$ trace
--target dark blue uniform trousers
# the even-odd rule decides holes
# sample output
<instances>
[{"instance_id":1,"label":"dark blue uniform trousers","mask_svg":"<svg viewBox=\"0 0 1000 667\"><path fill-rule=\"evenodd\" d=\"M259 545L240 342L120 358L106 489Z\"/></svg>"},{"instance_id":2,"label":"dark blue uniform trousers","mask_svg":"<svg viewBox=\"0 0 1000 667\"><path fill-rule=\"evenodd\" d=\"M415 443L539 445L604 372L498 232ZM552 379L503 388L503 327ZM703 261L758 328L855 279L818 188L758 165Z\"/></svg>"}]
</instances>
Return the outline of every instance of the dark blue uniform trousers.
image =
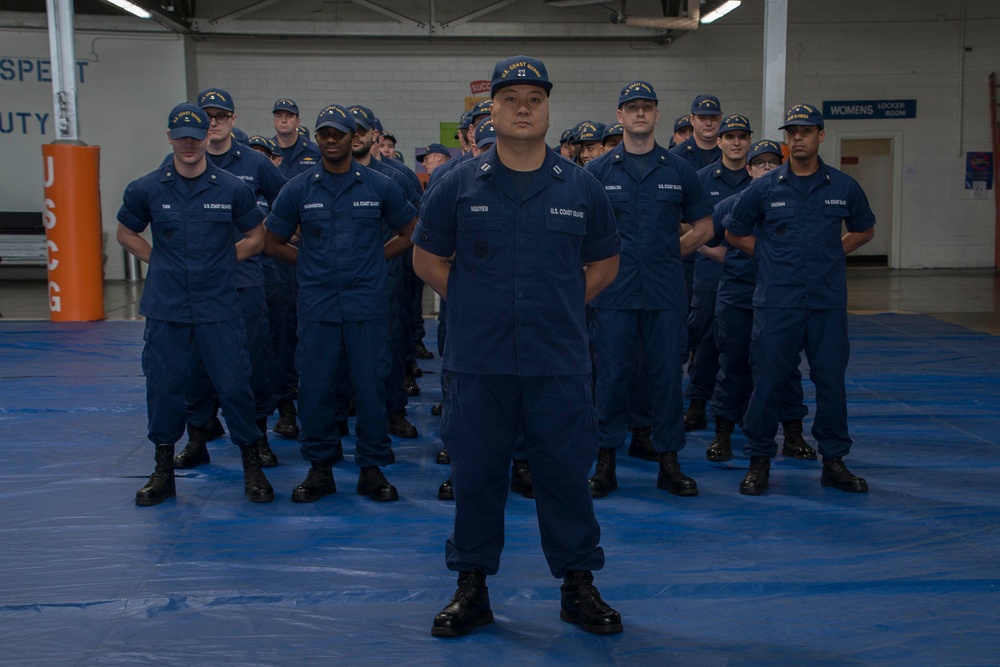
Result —
<instances>
[{"instance_id":1,"label":"dark blue uniform trousers","mask_svg":"<svg viewBox=\"0 0 1000 667\"><path fill-rule=\"evenodd\" d=\"M504 544L504 516L510 480L510 463L518 435L523 432L532 476L543 552L552 574L560 579L569 570L598 570L604 566L604 553L600 546L600 528L595 517L588 481L589 468L596 453L596 421L590 376L522 377L507 375L477 375L446 372L441 436L451 456L452 480L456 503L454 530L446 545L446 563L450 570L461 572L476 566L489 576L497 573Z\"/></svg>"},{"instance_id":2,"label":"dark blue uniform trousers","mask_svg":"<svg viewBox=\"0 0 1000 667\"><path fill-rule=\"evenodd\" d=\"M271 339L272 373L271 381L275 404L295 398L298 382L295 364L297 337L297 285L293 275L290 282L270 283L265 286L268 309L268 322Z\"/></svg>"},{"instance_id":3,"label":"dark blue uniform trousers","mask_svg":"<svg viewBox=\"0 0 1000 667\"><path fill-rule=\"evenodd\" d=\"M774 457L777 453L776 435L780 402L789 378L799 362L799 350L804 349L809 366L809 376L816 388L816 410L812 432L822 456L839 457L848 454L852 443L848 433L845 376L849 353L846 309L832 309L754 308L750 355L754 386L742 427L748 439L745 454Z\"/></svg>"},{"instance_id":4,"label":"dark blue uniform trousers","mask_svg":"<svg viewBox=\"0 0 1000 667\"><path fill-rule=\"evenodd\" d=\"M715 338L715 321L716 291L694 291L687 322L688 334L695 352L693 363L689 371L690 382L685 395L690 399L711 400L719 367L719 353Z\"/></svg>"},{"instance_id":5,"label":"dark blue uniform trousers","mask_svg":"<svg viewBox=\"0 0 1000 667\"><path fill-rule=\"evenodd\" d=\"M618 448L623 446L629 418L629 392L637 346L640 340L643 347L652 406L653 446L658 452L679 452L686 444L683 417L682 375L687 349L686 309L680 308L663 310L628 310L594 309L591 331L596 367L596 401L599 418L599 446Z\"/></svg>"},{"instance_id":6,"label":"dark blue uniform trousers","mask_svg":"<svg viewBox=\"0 0 1000 667\"><path fill-rule=\"evenodd\" d=\"M753 309L739 307L717 302L715 319L716 343L719 350L719 368L711 407L715 415L736 423L742 424L753 387L753 381L750 364L750 349L753 318ZM779 401L777 416L780 422L802 420L808 411L804 404L800 370L797 363L789 375Z\"/></svg>"},{"instance_id":7,"label":"dark blue uniform trousers","mask_svg":"<svg viewBox=\"0 0 1000 667\"><path fill-rule=\"evenodd\" d=\"M399 412L406 408L408 400L404 387L405 361L407 352L413 345L407 309L408 292L401 271L401 265L394 272L390 271L387 281L387 291L390 308L388 327L388 342L390 354L390 364L386 384L387 409L389 413Z\"/></svg>"},{"instance_id":8,"label":"dark blue uniform trousers","mask_svg":"<svg viewBox=\"0 0 1000 667\"><path fill-rule=\"evenodd\" d=\"M650 395L648 375L645 364L645 356L641 340L637 343L635 359L629 389L629 416L628 429L635 429L652 428L652 407Z\"/></svg>"},{"instance_id":9,"label":"dark blue uniform trousers","mask_svg":"<svg viewBox=\"0 0 1000 667\"><path fill-rule=\"evenodd\" d=\"M263 286L237 289L251 364L251 375L250 384L255 400L255 414L257 420L272 415L276 404L271 384L272 372L271 341ZM203 428L212 416L214 387L209 379L200 355L191 355L192 366L186 391L187 411L187 423Z\"/></svg>"},{"instance_id":10,"label":"dark blue uniform trousers","mask_svg":"<svg viewBox=\"0 0 1000 667\"><path fill-rule=\"evenodd\" d=\"M344 352L349 360L348 367L349 380L356 396L357 414L356 430L357 442L355 461L359 468L390 463L390 440L386 432L385 378L388 371L387 317L373 320L354 322L323 322L300 320L298 325L297 364L299 379L298 413L301 424L299 439L301 454L305 460L331 462L340 439L336 423L337 385L338 371L342 368Z\"/></svg>"},{"instance_id":11,"label":"dark blue uniform trousers","mask_svg":"<svg viewBox=\"0 0 1000 667\"><path fill-rule=\"evenodd\" d=\"M186 391L191 368L195 363L190 357L197 354L217 392L232 442L240 447L259 440L262 436L255 422L255 402L250 386L251 368L243 322L239 319L193 324L147 319L144 332L145 345L142 354L142 368L146 378L148 429L148 438L155 444L175 444L184 433L186 424Z\"/></svg>"}]
</instances>

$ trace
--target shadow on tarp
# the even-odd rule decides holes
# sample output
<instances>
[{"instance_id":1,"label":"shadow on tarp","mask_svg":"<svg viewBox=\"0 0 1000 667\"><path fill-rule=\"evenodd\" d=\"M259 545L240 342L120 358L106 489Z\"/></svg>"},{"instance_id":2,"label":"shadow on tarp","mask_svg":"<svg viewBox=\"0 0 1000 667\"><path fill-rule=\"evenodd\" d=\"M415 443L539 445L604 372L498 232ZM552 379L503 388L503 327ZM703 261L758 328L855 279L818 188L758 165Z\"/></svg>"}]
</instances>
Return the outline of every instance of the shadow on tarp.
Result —
<instances>
[{"instance_id":1,"label":"shadow on tarp","mask_svg":"<svg viewBox=\"0 0 1000 667\"><path fill-rule=\"evenodd\" d=\"M558 620L559 591L542 558L532 500L509 498L507 543L501 573L489 580L497 622L467 637L445 640L430 637L430 621L454 591L454 575L443 566L443 544L449 533L453 504L435 499L448 468L433 463L441 441L429 407L440 399L439 360L423 362L422 395L410 401L409 414L423 437L394 442L398 462L385 472L401 493L401 502L381 506L353 493L358 470L349 462L334 468L340 492L311 505L292 504L288 495L307 470L295 442L271 437L283 465L267 471L279 498L272 504L254 505L244 501L238 450L223 439L210 444L212 464L179 474L177 499L153 508L137 508L132 497L152 469L152 447L145 438L144 379L141 375L142 322L68 324L0 322L0 664L190 665L399 664L753 665L947 664L996 665L1000 643L1000 363L1000 339L921 316L882 315L851 317L852 356L847 385L855 448L849 464L871 484L871 494L855 496L819 487L819 463L775 459L770 493L753 499L736 491L747 464L735 435L736 460L716 465L703 460L711 432L690 433L681 463L699 483L701 496L681 499L655 489L656 464L619 457L620 491L596 502L609 564L597 577L602 594L624 614L625 634L600 638ZM434 321L429 321L428 347L433 349Z\"/></svg>"}]
</instances>

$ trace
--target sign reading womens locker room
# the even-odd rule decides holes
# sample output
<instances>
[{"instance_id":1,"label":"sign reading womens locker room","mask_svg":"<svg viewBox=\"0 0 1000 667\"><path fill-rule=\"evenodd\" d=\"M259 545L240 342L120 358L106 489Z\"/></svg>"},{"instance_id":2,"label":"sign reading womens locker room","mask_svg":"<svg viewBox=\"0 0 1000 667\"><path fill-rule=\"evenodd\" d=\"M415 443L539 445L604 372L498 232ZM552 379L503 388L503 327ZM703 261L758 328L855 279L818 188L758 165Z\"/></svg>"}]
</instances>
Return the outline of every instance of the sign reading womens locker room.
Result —
<instances>
[{"instance_id":1,"label":"sign reading womens locker room","mask_svg":"<svg viewBox=\"0 0 1000 667\"><path fill-rule=\"evenodd\" d=\"M903 119L909 119L916 118L916 99L906 100L866 100L844 101L823 101L823 116L826 121L837 120Z\"/></svg>"}]
</instances>

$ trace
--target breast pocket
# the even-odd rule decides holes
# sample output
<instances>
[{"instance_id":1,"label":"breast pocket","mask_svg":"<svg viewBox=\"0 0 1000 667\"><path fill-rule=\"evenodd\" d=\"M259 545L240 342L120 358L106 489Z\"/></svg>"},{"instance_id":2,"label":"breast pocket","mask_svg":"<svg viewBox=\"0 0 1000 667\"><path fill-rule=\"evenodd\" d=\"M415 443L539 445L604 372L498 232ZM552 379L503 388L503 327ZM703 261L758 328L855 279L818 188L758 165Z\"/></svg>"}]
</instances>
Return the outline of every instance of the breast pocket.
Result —
<instances>
[{"instance_id":1,"label":"breast pocket","mask_svg":"<svg viewBox=\"0 0 1000 667\"><path fill-rule=\"evenodd\" d=\"M630 193L626 191L615 190L611 191L605 191L614 211L616 218L622 215L630 200Z\"/></svg>"},{"instance_id":2,"label":"breast pocket","mask_svg":"<svg viewBox=\"0 0 1000 667\"><path fill-rule=\"evenodd\" d=\"M380 246L384 243L384 231L381 225L381 209L374 207L355 207L352 212L352 244L358 249L371 247L375 245Z\"/></svg>"},{"instance_id":3,"label":"breast pocket","mask_svg":"<svg viewBox=\"0 0 1000 667\"><path fill-rule=\"evenodd\" d=\"M547 214L545 218L545 233L543 247L544 255L541 259L542 266L552 272L562 274L572 273L580 270L582 265L581 257L582 243L587 231L585 218L579 218L562 215Z\"/></svg>"},{"instance_id":4,"label":"breast pocket","mask_svg":"<svg viewBox=\"0 0 1000 667\"><path fill-rule=\"evenodd\" d=\"M300 232L301 242L304 247L311 247L321 250L329 248L332 243L333 230L332 225L332 211L325 209L311 209L300 212Z\"/></svg>"},{"instance_id":5,"label":"breast pocket","mask_svg":"<svg viewBox=\"0 0 1000 667\"><path fill-rule=\"evenodd\" d=\"M834 219L841 222L848 217L849 211L846 206L838 205L824 205L823 210L824 216L829 219Z\"/></svg>"},{"instance_id":6,"label":"breast pocket","mask_svg":"<svg viewBox=\"0 0 1000 667\"><path fill-rule=\"evenodd\" d=\"M765 225L768 236L778 239L790 238L793 234L793 224L795 217L795 209L791 207L781 207L768 210L765 213Z\"/></svg>"},{"instance_id":7,"label":"breast pocket","mask_svg":"<svg viewBox=\"0 0 1000 667\"><path fill-rule=\"evenodd\" d=\"M496 258L504 242L503 233L504 221L502 216L484 215L459 216L456 220L457 238L456 254L471 270L479 272L486 269L491 259Z\"/></svg>"},{"instance_id":8,"label":"breast pocket","mask_svg":"<svg viewBox=\"0 0 1000 667\"><path fill-rule=\"evenodd\" d=\"M180 241L181 223L182 217L180 212L164 211L152 213L152 221L154 240L158 239L170 242Z\"/></svg>"}]
</instances>

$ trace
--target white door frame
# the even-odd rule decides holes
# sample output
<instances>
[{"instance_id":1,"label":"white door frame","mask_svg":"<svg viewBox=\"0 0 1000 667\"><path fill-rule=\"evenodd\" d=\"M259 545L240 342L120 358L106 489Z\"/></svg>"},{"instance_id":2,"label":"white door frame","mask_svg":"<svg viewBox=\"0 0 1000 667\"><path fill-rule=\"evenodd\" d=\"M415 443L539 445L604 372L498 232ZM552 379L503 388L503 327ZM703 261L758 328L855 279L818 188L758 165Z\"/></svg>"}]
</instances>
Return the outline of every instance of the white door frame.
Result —
<instances>
[{"instance_id":1,"label":"white door frame","mask_svg":"<svg viewBox=\"0 0 1000 667\"><path fill-rule=\"evenodd\" d=\"M842 140L874 139L892 139L893 178L892 191L892 199L893 211L890 226L890 241L888 261L889 268L896 269L900 268L902 234L901 227L903 169L903 130L873 131L839 131L833 132L827 130L827 140L825 144L829 145L832 152L831 166L840 167Z\"/></svg>"}]
</instances>

